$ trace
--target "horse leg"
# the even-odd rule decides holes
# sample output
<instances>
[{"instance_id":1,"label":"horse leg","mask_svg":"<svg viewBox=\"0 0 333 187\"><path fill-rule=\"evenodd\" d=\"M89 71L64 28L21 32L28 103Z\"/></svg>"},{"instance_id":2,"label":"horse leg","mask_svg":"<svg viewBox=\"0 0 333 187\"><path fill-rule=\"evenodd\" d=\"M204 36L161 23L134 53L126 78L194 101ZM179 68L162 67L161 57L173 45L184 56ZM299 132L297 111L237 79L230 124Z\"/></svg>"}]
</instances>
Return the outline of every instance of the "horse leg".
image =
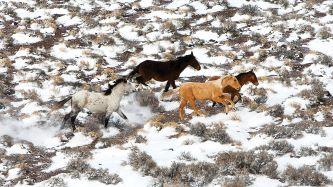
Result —
<instances>
[{"instance_id":1,"label":"horse leg","mask_svg":"<svg viewBox=\"0 0 333 187\"><path fill-rule=\"evenodd\" d=\"M173 88L174 89L178 88L177 87L175 83L175 80L173 80L172 79L171 84Z\"/></svg>"},{"instance_id":2,"label":"horse leg","mask_svg":"<svg viewBox=\"0 0 333 187\"><path fill-rule=\"evenodd\" d=\"M146 86L149 86L144 82L146 82L145 79L141 76L140 76L136 78L137 82Z\"/></svg>"},{"instance_id":3,"label":"horse leg","mask_svg":"<svg viewBox=\"0 0 333 187\"><path fill-rule=\"evenodd\" d=\"M108 126L108 125L110 118L111 115L110 114L106 114L104 120L104 127L107 128Z\"/></svg>"},{"instance_id":4,"label":"horse leg","mask_svg":"<svg viewBox=\"0 0 333 187\"><path fill-rule=\"evenodd\" d=\"M74 115L71 116L71 125L74 132L76 130L75 123L76 118L79 112L75 112Z\"/></svg>"},{"instance_id":5,"label":"horse leg","mask_svg":"<svg viewBox=\"0 0 333 187\"><path fill-rule=\"evenodd\" d=\"M241 100L241 96L239 92L235 93L234 92L231 96L231 100L234 101L235 104L236 103ZM237 100L235 102L234 99L234 97L237 96Z\"/></svg>"},{"instance_id":6,"label":"horse leg","mask_svg":"<svg viewBox=\"0 0 333 187\"><path fill-rule=\"evenodd\" d=\"M184 107L186 106L187 102L185 99L181 99L181 102L179 108L179 116L180 120L184 120Z\"/></svg>"},{"instance_id":7,"label":"horse leg","mask_svg":"<svg viewBox=\"0 0 333 187\"><path fill-rule=\"evenodd\" d=\"M215 102L213 102L212 107L215 107L217 103Z\"/></svg>"},{"instance_id":8,"label":"horse leg","mask_svg":"<svg viewBox=\"0 0 333 187\"><path fill-rule=\"evenodd\" d=\"M66 114L63 119L62 125L61 125L60 129L63 129L64 128L66 123L69 119L72 113L71 111L70 113Z\"/></svg>"},{"instance_id":9,"label":"horse leg","mask_svg":"<svg viewBox=\"0 0 333 187\"><path fill-rule=\"evenodd\" d=\"M165 87L164 92L167 92L169 89L170 85L170 81L167 81L167 83Z\"/></svg>"},{"instance_id":10,"label":"horse leg","mask_svg":"<svg viewBox=\"0 0 333 187\"><path fill-rule=\"evenodd\" d=\"M221 103L225 106L225 111L227 115L229 111L229 107L227 101L226 103L226 99L225 96L221 96L219 97L215 97L211 99L216 102Z\"/></svg>"},{"instance_id":11,"label":"horse leg","mask_svg":"<svg viewBox=\"0 0 333 187\"><path fill-rule=\"evenodd\" d=\"M117 112L123 119L127 120L128 119L126 115L119 109L121 108L118 108Z\"/></svg>"},{"instance_id":12,"label":"horse leg","mask_svg":"<svg viewBox=\"0 0 333 187\"><path fill-rule=\"evenodd\" d=\"M189 103L191 107L194 111L195 114L198 115L198 116L204 114L199 110L198 109L196 106L194 97L193 99L192 97L189 101Z\"/></svg>"}]
</instances>

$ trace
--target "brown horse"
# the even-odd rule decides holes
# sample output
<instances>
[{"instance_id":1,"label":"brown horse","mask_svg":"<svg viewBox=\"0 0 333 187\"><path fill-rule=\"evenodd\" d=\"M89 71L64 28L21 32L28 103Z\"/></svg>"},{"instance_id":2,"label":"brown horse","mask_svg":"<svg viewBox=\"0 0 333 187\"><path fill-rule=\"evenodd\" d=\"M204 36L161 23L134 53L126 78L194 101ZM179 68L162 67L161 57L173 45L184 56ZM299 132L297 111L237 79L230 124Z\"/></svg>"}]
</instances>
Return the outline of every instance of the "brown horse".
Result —
<instances>
[{"instance_id":1,"label":"brown horse","mask_svg":"<svg viewBox=\"0 0 333 187\"><path fill-rule=\"evenodd\" d=\"M241 86L241 87L249 82L250 82L257 86L259 83L256 75L252 70L247 72L238 74L236 77ZM237 90L231 87L232 86L228 86L223 89L224 94L225 93L227 93L231 94L231 100L235 103L237 103L241 98L241 96L239 92L241 90ZM212 81L216 80L220 78L219 76L215 76L210 78L209 77L208 81ZM216 104L216 102L213 102L213 108ZM237 96L237 100L234 100L235 96Z\"/></svg>"},{"instance_id":2,"label":"brown horse","mask_svg":"<svg viewBox=\"0 0 333 187\"><path fill-rule=\"evenodd\" d=\"M195 114L199 115L203 113L197 109L195 103L196 100L204 101L209 100L221 103L225 105L225 110L227 114L229 111L228 101L234 108L234 104L229 95L222 92L225 87L230 86L238 91L240 89L240 85L238 81L234 76L229 75L219 79L218 80L210 81L202 83L194 82L188 82L181 85L179 89L180 106L179 107L179 116L182 121L184 118L184 108L188 101Z\"/></svg>"},{"instance_id":3,"label":"brown horse","mask_svg":"<svg viewBox=\"0 0 333 187\"><path fill-rule=\"evenodd\" d=\"M137 82L147 86L146 82L152 79L163 82L163 81L167 81L167 83L165 87L164 92L167 92L171 84L174 89L176 88L175 80L179 78L180 73L189 65L196 69L196 70L200 70L201 68L199 63L196 59L192 52L190 53L192 54L181 57L180 57L174 60L161 62L158 61L148 60L142 62L138 65L135 68L128 76L128 78L132 78L133 76L138 75L136 78Z\"/></svg>"}]
</instances>

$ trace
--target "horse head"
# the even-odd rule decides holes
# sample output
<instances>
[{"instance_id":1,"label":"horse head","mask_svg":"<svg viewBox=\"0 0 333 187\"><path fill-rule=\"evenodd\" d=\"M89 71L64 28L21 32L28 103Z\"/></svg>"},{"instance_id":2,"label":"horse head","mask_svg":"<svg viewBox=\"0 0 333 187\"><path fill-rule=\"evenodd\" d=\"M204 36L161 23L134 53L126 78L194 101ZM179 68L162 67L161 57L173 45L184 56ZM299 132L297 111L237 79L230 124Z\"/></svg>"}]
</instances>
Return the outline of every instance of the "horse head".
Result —
<instances>
[{"instance_id":1,"label":"horse head","mask_svg":"<svg viewBox=\"0 0 333 187\"><path fill-rule=\"evenodd\" d=\"M222 80L221 82L222 86L223 87L230 86L235 89L238 90L240 90L241 86L236 77L229 75L227 76L225 76Z\"/></svg>"},{"instance_id":2,"label":"horse head","mask_svg":"<svg viewBox=\"0 0 333 187\"><path fill-rule=\"evenodd\" d=\"M259 84L257 77L253 70L253 68L251 71L247 72L249 76L247 77L249 77L249 81L253 83L254 85L258 86Z\"/></svg>"},{"instance_id":3,"label":"horse head","mask_svg":"<svg viewBox=\"0 0 333 187\"><path fill-rule=\"evenodd\" d=\"M108 88L105 92L104 95L110 95L114 89L115 89L121 86L121 87L125 92L127 89L127 79L123 78L118 78L120 79L115 80L113 84L112 85L110 84L109 83Z\"/></svg>"},{"instance_id":4,"label":"horse head","mask_svg":"<svg viewBox=\"0 0 333 187\"><path fill-rule=\"evenodd\" d=\"M193 54L193 53L192 51L190 55L188 55L188 61L189 65L196 69L196 70L200 70L201 68L200 64L199 63Z\"/></svg>"}]
</instances>

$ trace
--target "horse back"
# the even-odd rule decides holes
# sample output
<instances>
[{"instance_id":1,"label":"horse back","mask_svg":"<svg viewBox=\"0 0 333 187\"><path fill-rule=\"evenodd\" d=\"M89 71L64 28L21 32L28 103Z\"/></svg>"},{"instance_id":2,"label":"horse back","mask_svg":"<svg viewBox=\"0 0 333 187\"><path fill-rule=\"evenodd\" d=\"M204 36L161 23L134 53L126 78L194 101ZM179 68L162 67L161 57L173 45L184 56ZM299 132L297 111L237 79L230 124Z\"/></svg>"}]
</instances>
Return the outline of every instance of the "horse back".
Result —
<instances>
[{"instance_id":1,"label":"horse back","mask_svg":"<svg viewBox=\"0 0 333 187\"><path fill-rule=\"evenodd\" d=\"M214 84L207 82L203 83L193 82L187 82L189 83L185 83L180 86L180 95L183 95L187 97L188 98L194 97L196 99L200 100L204 100L211 99L214 93L219 91L219 87L218 89Z\"/></svg>"}]
</instances>

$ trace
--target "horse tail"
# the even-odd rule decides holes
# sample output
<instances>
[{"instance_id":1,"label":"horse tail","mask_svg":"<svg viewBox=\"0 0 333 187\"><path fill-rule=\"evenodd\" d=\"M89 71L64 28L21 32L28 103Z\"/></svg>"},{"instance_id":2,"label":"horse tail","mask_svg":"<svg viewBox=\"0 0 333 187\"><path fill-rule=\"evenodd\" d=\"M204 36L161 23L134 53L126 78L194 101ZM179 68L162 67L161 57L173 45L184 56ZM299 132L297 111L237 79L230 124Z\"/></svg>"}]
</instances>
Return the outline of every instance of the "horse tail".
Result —
<instances>
[{"instance_id":1,"label":"horse tail","mask_svg":"<svg viewBox=\"0 0 333 187\"><path fill-rule=\"evenodd\" d=\"M129 79L133 78L134 75L138 74L139 70L139 68L140 64L138 65L134 68L134 70L126 77Z\"/></svg>"},{"instance_id":2,"label":"horse tail","mask_svg":"<svg viewBox=\"0 0 333 187\"><path fill-rule=\"evenodd\" d=\"M71 97L73 96L70 96L60 101L53 104L51 108L52 108L52 112L54 110L58 110L59 109L66 103L73 98Z\"/></svg>"}]
</instances>

